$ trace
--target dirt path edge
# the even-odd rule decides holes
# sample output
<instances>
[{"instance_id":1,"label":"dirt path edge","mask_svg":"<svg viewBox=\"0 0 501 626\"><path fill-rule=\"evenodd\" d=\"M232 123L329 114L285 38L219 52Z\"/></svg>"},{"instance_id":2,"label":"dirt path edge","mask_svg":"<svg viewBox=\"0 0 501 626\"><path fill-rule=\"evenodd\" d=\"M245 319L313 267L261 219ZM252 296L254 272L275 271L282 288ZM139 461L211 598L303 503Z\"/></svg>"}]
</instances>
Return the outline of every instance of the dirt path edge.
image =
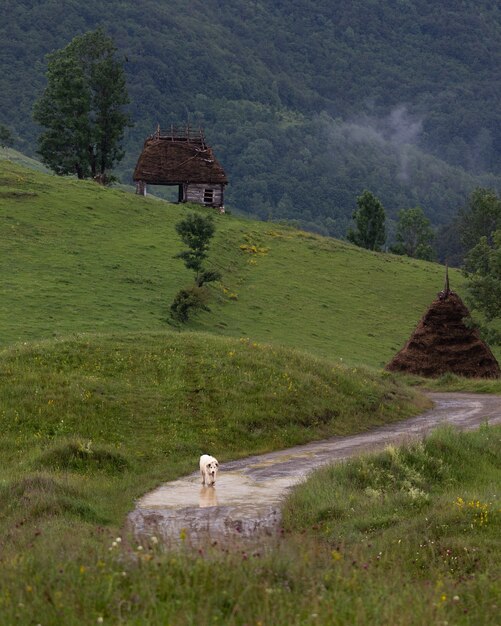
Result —
<instances>
[{"instance_id":1,"label":"dirt path edge","mask_svg":"<svg viewBox=\"0 0 501 626\"><path fill-rule=\"evenodd\" d=\"M313 442L288 449L238 460L221 465L216 490L201 489L197 473L163 485L138 501L137 506L128 516L127 526L139 540L154 535L168 545L177 545L181 542L196 546L210 542L230 542L248 538L258 538L261 534L274 535L280 527L280 505L287 491L315 469L325 464L337 462L358 455L383 449L390 444L400 444L421 438L439 425L450 424L462 430L474 429L485 422L492 424L501 423L501 395L444 392L426 394L434 403L433 408L415 417L358 434Z\"/></svg>"}]
</instances>

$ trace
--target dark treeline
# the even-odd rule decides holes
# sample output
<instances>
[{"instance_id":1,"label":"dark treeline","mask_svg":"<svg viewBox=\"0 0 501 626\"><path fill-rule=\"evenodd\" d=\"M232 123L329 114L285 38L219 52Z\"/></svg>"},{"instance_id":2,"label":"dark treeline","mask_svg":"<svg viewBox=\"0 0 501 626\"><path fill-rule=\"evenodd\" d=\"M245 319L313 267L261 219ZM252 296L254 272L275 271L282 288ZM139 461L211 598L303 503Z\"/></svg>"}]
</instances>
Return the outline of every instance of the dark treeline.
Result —
<instances>
[{"instance_id":1,"label":"dark treeline","mask_svg":"<svg viewBox=\"0 0 501 626\"><path fill-rule=\"evenodd\" d=\"M0 77L0 120L13 134L17 147L30 154L35 150L37 130L31 118L33 103L44 87L46 65L45 54L65 46L74 36L100 25L112 36L123 58L131 101L130 114L136 126L128 132L125 158L117 173L128 183L143 140L159 124L182 123L205 126L208 138L229 175L228 204L258 217L296 220L299 225L336 236L346 235L358 194L368 188L382 200L391 221L402 208L420 206L436 227L450 222L475 186L501 189L501 114L499 107L501 84L496 78L501 61L501 8L489 0L459 3L438 3L431 0L357 0L337 3L325 0L264 0L258 3L240 0L207 0L203 2L119 1L16 2L7 0L2 7Z\"/></svg>"}]
</instances>

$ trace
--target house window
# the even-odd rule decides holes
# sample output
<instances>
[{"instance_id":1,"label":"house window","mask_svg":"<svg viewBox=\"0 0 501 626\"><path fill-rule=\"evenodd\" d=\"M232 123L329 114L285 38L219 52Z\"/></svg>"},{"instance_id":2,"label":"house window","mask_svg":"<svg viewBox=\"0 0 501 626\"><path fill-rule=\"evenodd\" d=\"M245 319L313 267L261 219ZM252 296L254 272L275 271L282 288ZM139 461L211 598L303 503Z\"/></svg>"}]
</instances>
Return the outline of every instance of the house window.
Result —
<instances>
[{"instance_id":1,"label":"house window","mask_svg":"<svg viewBox=\"0 0 501 626\"><path fill-rule=\"evenodd\" d=\"M207 189L207 187L204 191L204 204L213 204L214 196L214 190L212 189Z\"/></svg>"}]
</instances>

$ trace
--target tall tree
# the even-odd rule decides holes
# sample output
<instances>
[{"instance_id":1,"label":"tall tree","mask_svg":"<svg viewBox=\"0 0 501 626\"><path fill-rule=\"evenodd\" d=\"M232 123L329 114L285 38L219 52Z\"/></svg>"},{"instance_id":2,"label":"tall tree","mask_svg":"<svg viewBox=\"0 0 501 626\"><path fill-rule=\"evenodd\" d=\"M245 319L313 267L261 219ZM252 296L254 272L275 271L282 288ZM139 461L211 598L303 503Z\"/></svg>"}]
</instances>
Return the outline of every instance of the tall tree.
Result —
<instances>
[{"instance_id":1,"label":"tall tree","mask_svg":"<svg viewBox=\"0 0 501 626\"><path fill-rule=\"evenodd\" d=\"M34 119L46 129L39 137L39 151L43 161L58 174L75 174L80 178L94 178L104 183L109 180L109 173L115 163L123 158L121 144L126 126L130 125L129 117L123 108L129 102L122 65L115 57L116 49L112 40L100 28L76 37L64 48L48 56L47 86L43 94L34 107Z\"/></svg>"},{"instance_id":2,"label":"tall tree","mask_svg":"<svg viewBox=\"0 0 501 626\"><path fill-rule=\"evenodd\" d=\"M403 209L398 212L398 221L395 239L396 243L391 250L394 253L420 259L429 260L433 260L433 249L431 244L434 238L434 232L431 226L430 221L424 214L423 210L419 207L408 209Z\"/></svg>"},{"instance_id":3,"label":"tall tree","mask_svg":"<svg viewBox=\"0 0 501 626\"><path fill-rule=\"evenodd\" d=\"M501 228L501 198L499 198L493 189L477 188L472 192L467 205L460 213L460 226L461 238L463 245L466 250L470 250L477 245L482 237L486 237L489 245L492 245L495 231Z\"/></svg>"},{"instance_id":4,"label":"tall tree","mask_svg":"<svg viewBox=\"0 0 501 626\"><path fill-rule=\"evenodd\" d=\"M386 239L385 224L386 217L384 208L380 200L369 191L365 190L361 195L357 197L357 210L353 213L353 218L355 222L356 230L350 229L347 235L347 239L351 242L361 247L371 250L379 251L384 244Z\"/></svg>"},{"instance_id":5,"label":"tall tree","mask_svg":"<svg viewBox=\"0 0 501 626\"><path fill-rule=\"evenodd\" d=\"M492 244L489 243L487 237L482 237L476 246L470 250L466 257L464 269L468 279L467 288L470 302L474 308L482 312L488 322L501 317L501 230L497 230L492 235Z\"/></svg>"},{"instance_id":6,"label":"tall tree","mask_svg":"<svg viewBox=\"0 0 501 626\"><path fill-rule=\"evenodd\" d=\"M471 196L468 209L462 212L463 240L471 244L466 255L463 269L468 280L467 285L468 301L472 308L481 313L488 323L501 318L501 200L494 191L483 189L477 189ZM491 342L501 344L501 334L499 328L480 326L484 334Z\"/></svg>"}]
</instances>

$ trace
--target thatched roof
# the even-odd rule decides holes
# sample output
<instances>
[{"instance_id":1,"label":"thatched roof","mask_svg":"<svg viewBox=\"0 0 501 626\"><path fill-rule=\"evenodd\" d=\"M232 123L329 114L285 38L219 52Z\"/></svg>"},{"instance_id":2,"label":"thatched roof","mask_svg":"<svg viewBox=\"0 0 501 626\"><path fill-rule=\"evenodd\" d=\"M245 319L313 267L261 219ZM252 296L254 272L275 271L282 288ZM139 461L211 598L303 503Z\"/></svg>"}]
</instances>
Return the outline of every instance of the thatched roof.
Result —
<instances>
[{"instance_id":1,"label":"thatched roof","mask_svg":"<svg viewBox=\"0 0 501 626\"><path fill-rule=\"evenodd\" d=\"M167 185L173 185L185 183L219 183L226 184L228 180L222 167L216 159L211 148L205 144L203 135L197 140L189 136L164 136L158 133L146 139L143 149L136 166L133 177L134 181L143 181L150 184Z\"/></svg>"},{"instance_id":2,"label":"thatched roof","mask_svg":"<svg viewBox=\"0 0 501 626\"><path fill-rule=\"evenodd\" d=\"M498 378L501 374L499 364L488 346L480 337L477 330L467 327L463 320L469 315L469 311L457 294L446 289L434 300L407 342L386 367L389 371L401 371L427 377L437 377L448 372L465 377Z\"/></svg>"}]
</instances>

